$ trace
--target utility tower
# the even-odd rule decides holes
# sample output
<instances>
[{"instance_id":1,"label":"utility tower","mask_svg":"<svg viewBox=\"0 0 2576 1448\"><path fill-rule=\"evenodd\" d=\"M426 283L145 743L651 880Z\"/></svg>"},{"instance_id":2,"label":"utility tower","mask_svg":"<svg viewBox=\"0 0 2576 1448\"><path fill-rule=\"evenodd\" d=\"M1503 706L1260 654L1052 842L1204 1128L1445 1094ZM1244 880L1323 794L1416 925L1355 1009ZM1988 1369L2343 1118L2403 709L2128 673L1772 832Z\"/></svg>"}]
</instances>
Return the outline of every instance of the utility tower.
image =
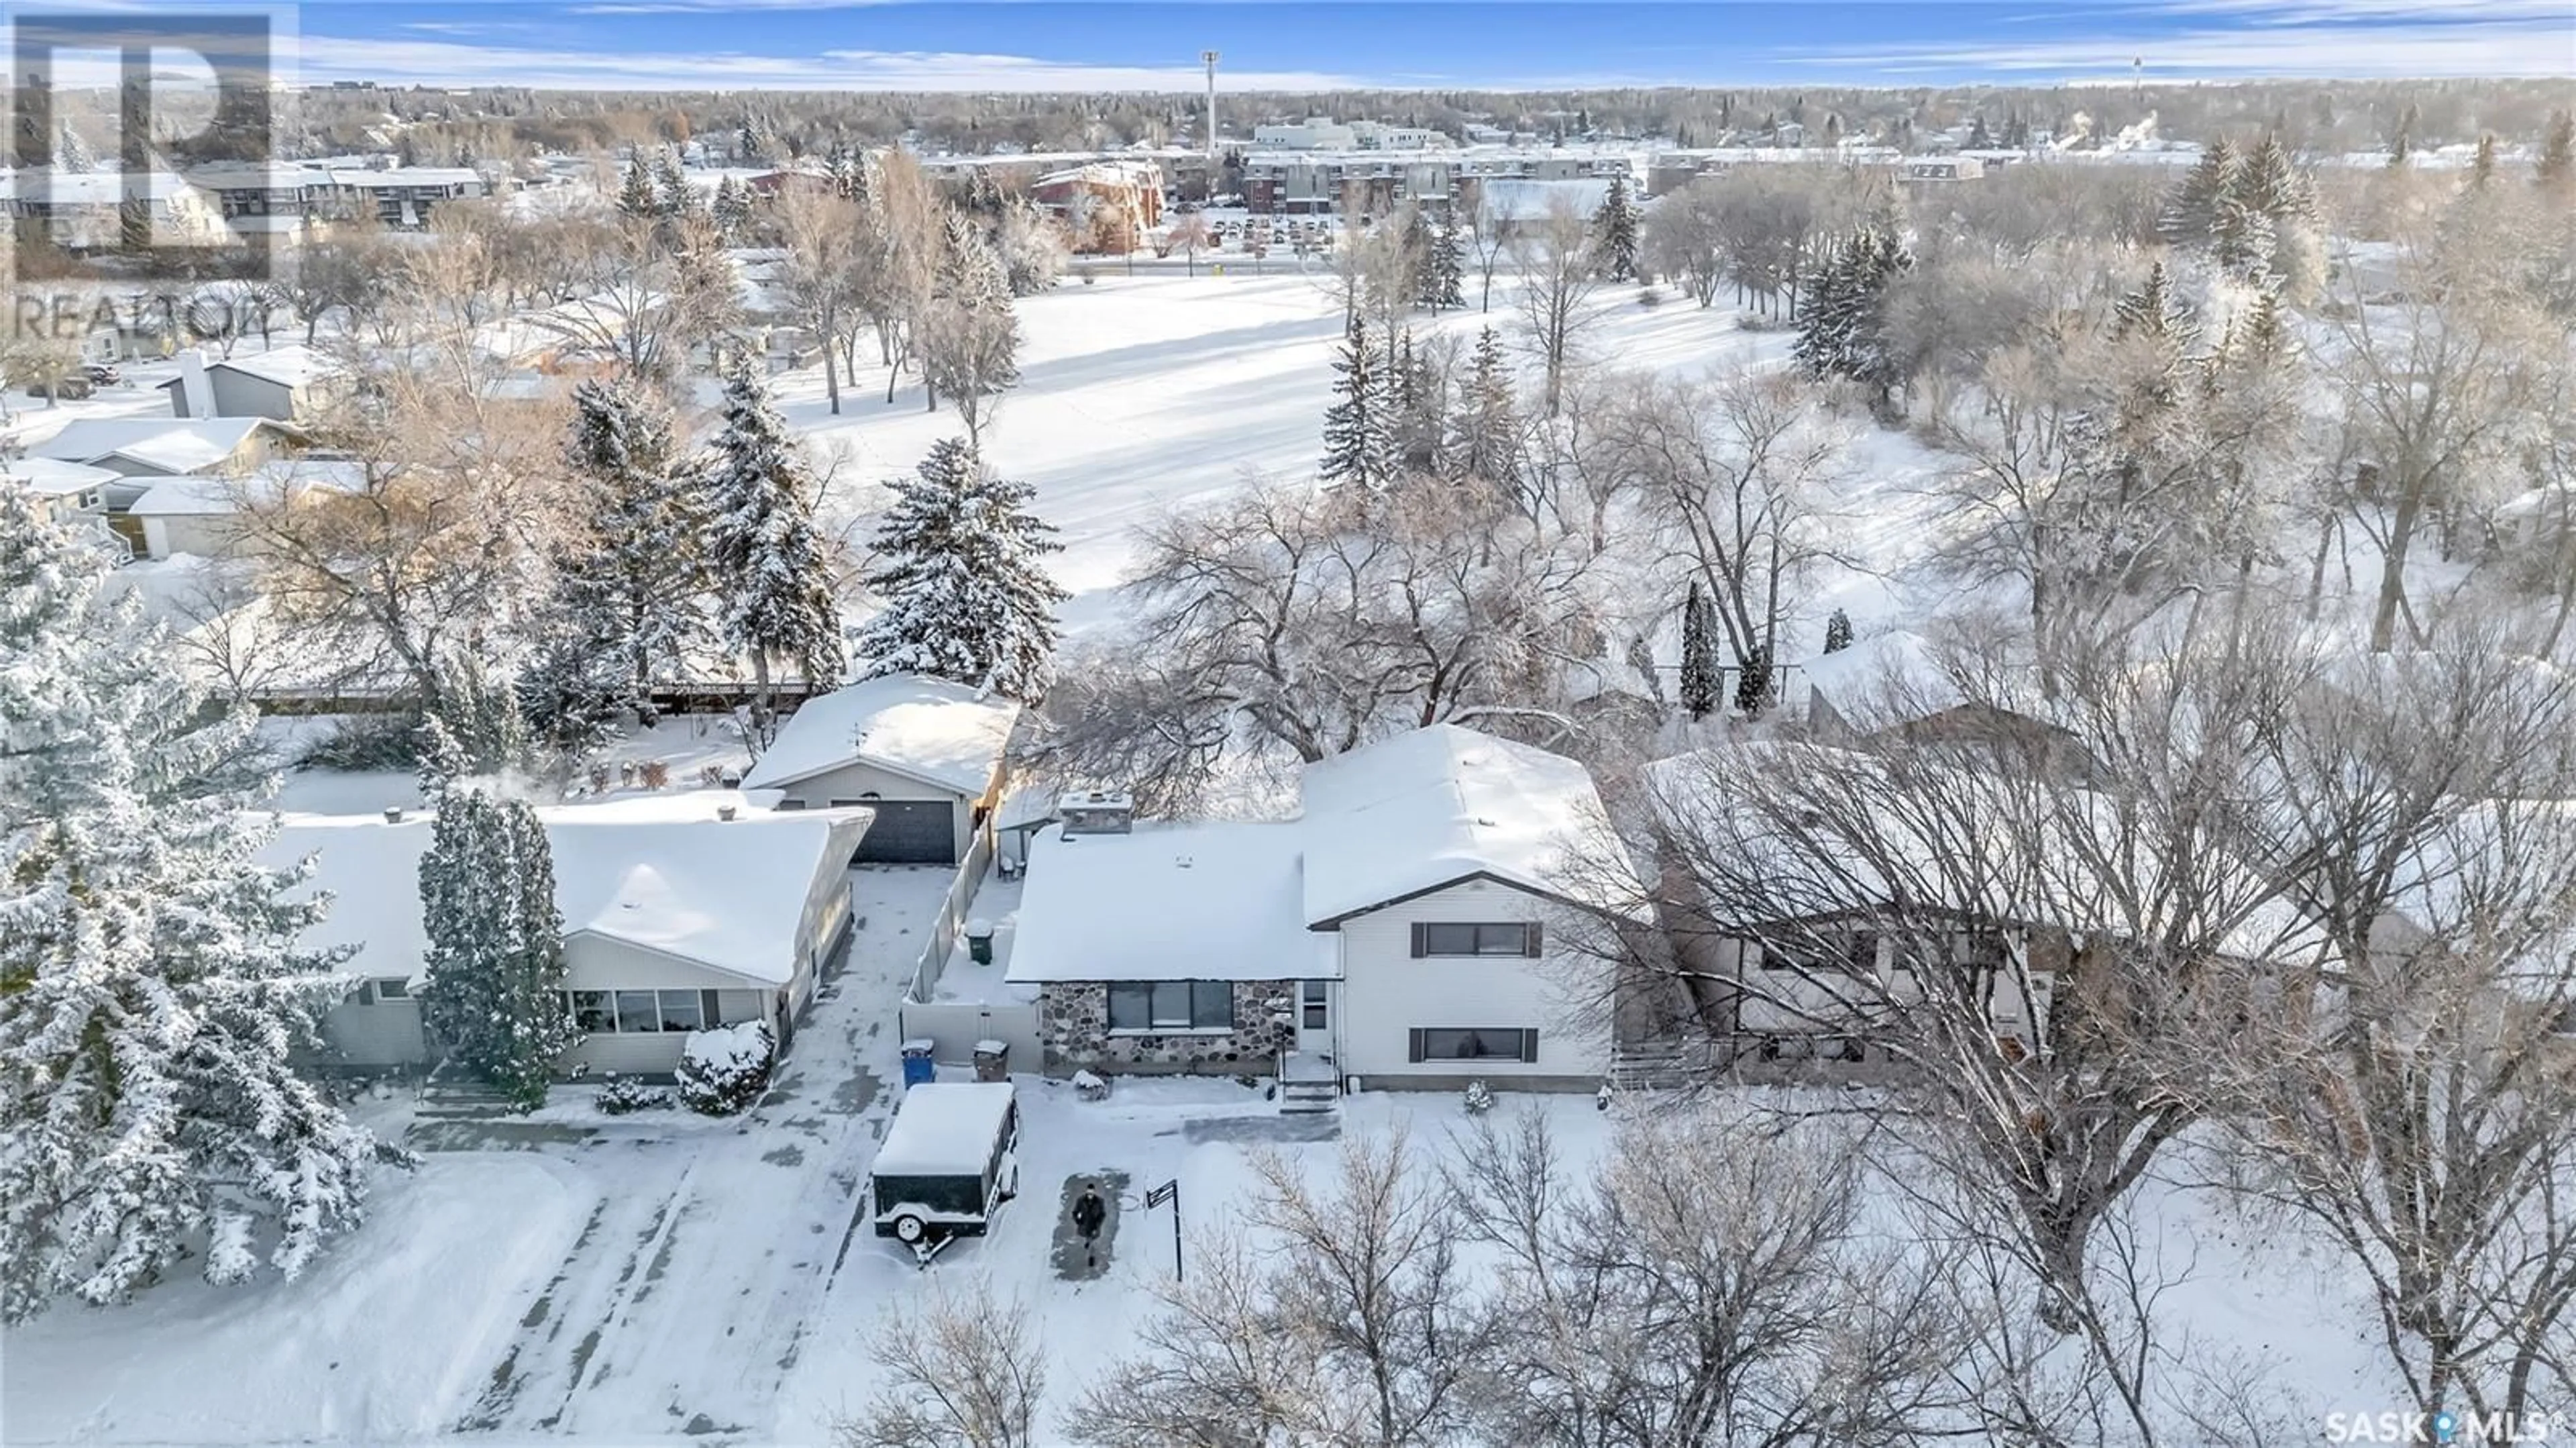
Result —
<instances>
[{"instance_id":1,"label":"utility tower","mask_svg":"<svg viewBox=\"0 0 2576 1448\"><path fill-rule=\"evenodd\" d=\"M1207 133L1207 154L1211 169L1211 191L1214 184L1213 169L1218 157L1217 130L1216 70L1220 55L1215 49L1202 50L1201 58L1206 71Z\"/></svg>"}]
</instances>

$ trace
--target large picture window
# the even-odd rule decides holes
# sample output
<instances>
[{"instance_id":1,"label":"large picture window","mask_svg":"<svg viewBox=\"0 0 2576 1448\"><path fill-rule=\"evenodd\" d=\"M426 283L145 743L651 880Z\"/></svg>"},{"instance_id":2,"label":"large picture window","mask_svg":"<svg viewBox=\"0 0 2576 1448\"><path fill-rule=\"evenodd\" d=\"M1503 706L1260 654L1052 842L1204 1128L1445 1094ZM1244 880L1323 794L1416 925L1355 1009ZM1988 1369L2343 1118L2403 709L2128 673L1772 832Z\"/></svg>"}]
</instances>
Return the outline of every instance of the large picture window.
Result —
<instances>
[{"instance_id":1,"label":"large picture window","mask_svg":"<svg viewBox=\"0 0 2576 1448\"><path fill-rule=\"evenodd\" d=\"M565 993L566 1006L577 1029L590 1034L684 1033L760 1017L758 992L670 989L619 991L574 991Z\"/></svg>"},{"instance_id":2,"label":"large picture window","mask_svg":"<svg viewBox=\"0 0 2576 1448\"><path fill-rule=\"evenodd\" d=\"M1503 1061L1536 1062L1537 1032L1526 1028L1483 1028L1420 1028L1410 1031L1409 1059L1414 1062L1488 1062Z\"/></svg>"},{"instance_id":3,"label":"large picture window","mask_svg":"<svg viewBox=\"0 0 2576 1448\"><path fill-rule=\"evenodd\" d=\"M1119 1032L1188 1031L1224 1031L1234 1029L1232 984L1220 981L1113 982L1108 988L1108 1029Z\"/></svg>"},{"instance_id":4,"label":"large picture window","mask_svg":"<svg viewBox=\"0 0 2576 1448\"><path fill-rule=\"evenodd\" d=\"M1506 922L1458 923L1426 922L1412 925L1412 955L1417 958L1498 956L1507 957L1534 957L1540 953L1540 926L1532 922Z\"/></svg>"}]
</instances>

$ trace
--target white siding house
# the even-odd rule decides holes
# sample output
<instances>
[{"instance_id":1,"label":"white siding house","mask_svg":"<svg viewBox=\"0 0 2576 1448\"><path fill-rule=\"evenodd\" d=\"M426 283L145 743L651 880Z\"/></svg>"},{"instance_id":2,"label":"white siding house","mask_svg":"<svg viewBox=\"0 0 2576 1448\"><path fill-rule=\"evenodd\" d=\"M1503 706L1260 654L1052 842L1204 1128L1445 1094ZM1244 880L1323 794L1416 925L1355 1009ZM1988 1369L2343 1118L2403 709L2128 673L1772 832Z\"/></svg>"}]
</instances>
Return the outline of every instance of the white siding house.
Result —
<instances>
[{"instance_id":1,"label":"white siding house","mask_svg":"<svg viewBox=\"0 0 2576 1448\"><path fill-rule=\"evenodd\" d=\"M799 1012L850 933L847 866L869 822L864 810L780 816L740 808L735 796L703 793L540 810L552 854L563 933L566 1009L585 1032L560 1065L643 1074L669 1073L692 1029L755 1020L767 1023L784 1050ZM418 871L434 822L424 814L395 821L379 816L291 817L263 856L272 865L314 858L312 888L331 892L334 905L304 944L358 948L346 968L360 983L325 1022L329 1064L358 1068L411 1067L433 1061L436 1044L424 1038L418 998L427 939L419 905Z\"/></svg>"},{"instance_id":2,"label":"white siding house","mask_svg":"<svg viewBox=\"0 0 2576 1448\"><path fill-rule=\"evenodd\" d=\"M1021 712L1018 703L943 680L897 675L872 679L806 700L743 778L742 789L774 799L777 810L867 807L877 819L858 855L866 863L958 863L966 857L978 832L988 832L1003 784L1005 747Z\"/></svg>"},{"instance_id":3,"label":"white siding house","mask_svg":"<svg viewBox=\"0 0 2576 1448\"><path fill-rule=\"evenodd\" d=\"M1033 840L1007 980L1039 988L1047 1069L1248 1072L1272 1063L1289 1080L1324 1079L1373 1088L1452 1088L1479 1079L1534 1088L1592 1089L1609 1069L1608 968L1565 947L1558 929L1570 910L1630 915L1643 894L1585 770L1572 759L1443 724L1398 736L1305 768L1298 819L1271 823L1132 824L1117 809L1074 810Z\"/></svg>"}]
</instances>

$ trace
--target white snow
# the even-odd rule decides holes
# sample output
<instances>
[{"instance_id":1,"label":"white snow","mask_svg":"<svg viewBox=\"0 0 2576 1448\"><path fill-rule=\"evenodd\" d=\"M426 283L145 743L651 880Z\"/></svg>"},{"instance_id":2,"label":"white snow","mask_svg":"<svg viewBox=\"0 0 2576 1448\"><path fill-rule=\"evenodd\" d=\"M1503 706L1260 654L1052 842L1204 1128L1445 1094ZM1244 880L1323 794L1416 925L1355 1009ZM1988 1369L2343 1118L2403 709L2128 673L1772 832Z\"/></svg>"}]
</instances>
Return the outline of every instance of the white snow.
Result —
<instances>
[{"instance_id":1,"label":"white snow","mask_svg":"<svg viewBox=\"0 0 2576 1448\"><path fill-rule=\"evenodd\" d=\"M1012 1083L929 1083L909 1087L878 1151L872 1171L879 1176L979 1176L992 1159L994 1145L1017 1095Z\"/></svg>"},{"instance_id":2,"label":"white snow","mask_svg":"<svg viewBox=\"0 0 2576 1448\"><path fill-rule=\"evenodd\" d=\"M708 1074L721 1077L757 1070L769 1061L772 1046L766 1026L758 1021L746 1021L734 1025L699 1030L689 1034L683 1046L683 1058Z\"/></svg>"},{"instance_id":3,"label":"white snow","mask_svg":"<svg viewBox=\"0 0 2576 1448\"><path fill-rule=\"evenodd\" d=\"M987 788L1021 709L1017 703L944 680L891 675L855 684L807 701L783 724L775 741L742 780L745 789L774 788L851 764L864 763L960 794L978 797Z\"/></svg>"},{"instance_id":4,"label":"white snow","mask_svg":"<svg viewBox=\"0 0 2576 1448\"><path fill-rule=\"evenodd\" d=\"M311 348L299 344L276 347L264 352L243 353L208 364L208 370L226 369L289 387L304 387L338 374L341 367L325 355Z\"/></svg>"},{"instance_id":5,"label":"white snow","mask_svg":"<svg viewBox=\"0 0 2576 1448\"><path fill-rule=\"evenodd\" d=\"M38 457L0 459L0 477L20 483L37 493L48 496L71 496L122 476L110 470L48 457Z\"/></svg>"},{"instance_id":6,"label":"white snow","mask_svg":"<svg viewBox=\"0 0 2576 1448\"><path fill-rule=\"evenodd\" d=\"M1331 977L1339 972L1332 935L1307 931L1302 907L1301 856L1307 842L1298 824L1277 822L1139 823L1127 834L1062 835L1062 826L1048 826L1034 837L1005 978L1010 984L1115 980L1269 980Z\"/></svg>"},{"instance_id":7,"label":"white snow","mask_svg":"<svg viewBox=\"0 0 2576 1448\"><path fill-rule=\"evenodd\" d=\"M119 419L86 418L73 421L49 439L29 449L34 457L89 464L111 457L127 458L168 474L193 474L216 469L230 460L256 431L277 425L262 418L182 419L168 416L157 418Z\"/></svg>"},{"instance_id":8,"label":"white snow","mask_svg":"<svg viewBox=\"0 0 2576 1448\"><path fill-rule=\"evenodd\" d=\"M819 873L844 861L859 839L862 809L776 813L741 807L741 796L726 791L693 791L542 808L565 935L596 934L771 985L792 979L805 903ZM431 840L433 815L424 811L390 824L381 815L289 816L261 857L274 865L316 855L314 887L334 894L334 907L305 943L365 947L350 969L380 976L413 974L427 948L418 894L418 865ZM719 821L716 810L735 805L737 819Z\"/></svg>"},{"instance_id":9,"label":"white snow","mask_svg":"<svg viewBox=\"0 0 2576 1448\"><path fill-rule=\"evenodd\" d=\"M1300 776L1305 852L1303 922L1318 926L1393 901L1483 874L1543 895L1615 908L1640 897L1643 888L1632 880L1604 881L1597 869L1570 869L1582 843L1607 838L1607 817L1590 776L1579 762L1533 747L1448 724L1413 730L1306 767Z\"/></svg>"}]
</instances>

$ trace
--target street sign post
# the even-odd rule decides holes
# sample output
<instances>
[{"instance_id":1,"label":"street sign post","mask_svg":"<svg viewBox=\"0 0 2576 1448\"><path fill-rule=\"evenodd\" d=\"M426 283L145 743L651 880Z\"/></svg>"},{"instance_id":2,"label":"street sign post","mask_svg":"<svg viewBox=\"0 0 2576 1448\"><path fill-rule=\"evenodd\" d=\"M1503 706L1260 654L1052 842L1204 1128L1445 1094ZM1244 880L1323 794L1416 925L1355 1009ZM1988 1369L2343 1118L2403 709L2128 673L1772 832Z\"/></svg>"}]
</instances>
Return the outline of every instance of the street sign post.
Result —
<instances>
[{"instance_id":1,"label":"street sign post","mask_svg":"<svg viewBox=\"0 0 2576 1448\"><path fill-rule=\"evenodd\" d=\"M1182 1280L1182 1231L1180 1205L1177 1178L1149 1190L1144 1203L1149 1211L1169 1202L1173 1210L1174 1270L1176 1282Z\"/></svg>"}]
</instances>

